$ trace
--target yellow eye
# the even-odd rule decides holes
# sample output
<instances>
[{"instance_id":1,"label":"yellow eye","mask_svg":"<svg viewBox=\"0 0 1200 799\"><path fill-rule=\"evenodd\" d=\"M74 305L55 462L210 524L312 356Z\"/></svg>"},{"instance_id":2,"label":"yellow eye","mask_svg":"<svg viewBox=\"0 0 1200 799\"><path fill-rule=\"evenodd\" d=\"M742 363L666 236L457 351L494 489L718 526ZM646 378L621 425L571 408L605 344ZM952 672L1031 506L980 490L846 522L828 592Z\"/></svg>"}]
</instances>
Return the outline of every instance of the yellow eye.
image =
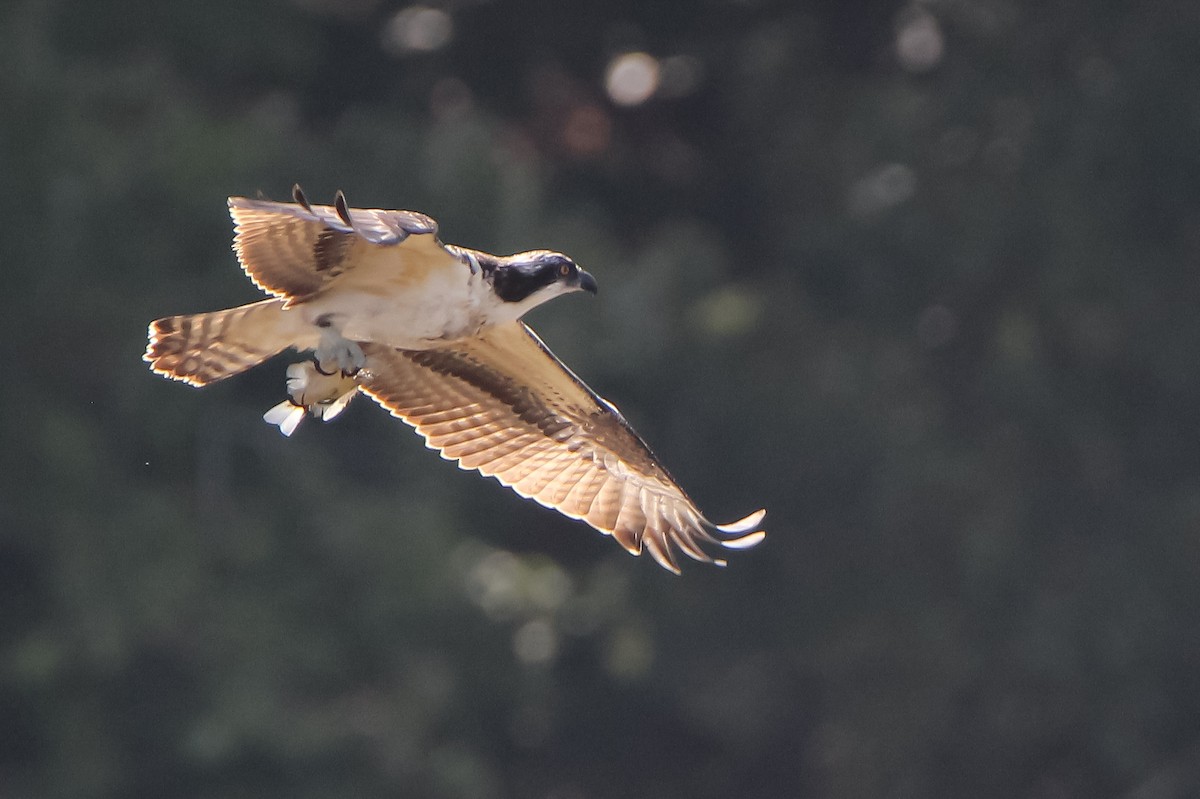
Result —
<instances>
[{"instance_id":1,"label":"yellow eye","mask_svg":"<svg viewBox=\"0 0 1200 799\"><path fill-rule=\"evenodd\" d=\"M560 276L565 277L570 274L570 265L564 262L559 268L559 272Z\"/></svg>"}]
</instances>

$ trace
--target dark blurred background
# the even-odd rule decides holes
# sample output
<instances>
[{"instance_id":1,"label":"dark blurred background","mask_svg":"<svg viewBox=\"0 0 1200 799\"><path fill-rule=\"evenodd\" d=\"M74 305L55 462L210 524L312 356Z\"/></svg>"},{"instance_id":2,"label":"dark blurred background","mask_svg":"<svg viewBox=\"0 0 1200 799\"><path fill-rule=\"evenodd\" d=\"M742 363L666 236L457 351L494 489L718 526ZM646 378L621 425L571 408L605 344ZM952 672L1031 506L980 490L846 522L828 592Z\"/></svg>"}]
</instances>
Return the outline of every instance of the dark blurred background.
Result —
<instances>
[{"instance_id":1,"label":"dark blurred background","mask_svg":"<svg viewBox=\"0 0 1200 799\"><path fill-rule=\"evenodd\" d=\"M202 2L9 0L0 7L0 331L4 344L0 421L0 793L4 797L739 797L1198 797L1200 792L1200 6L1192 0L1133 4L998 0L633 2L300 0ZM154 377L140 360L149 319L255 300L231 253L226 195L285 197L296 180L321 202L342 187L354 206L419 209L439 219L444 240L499 252L545 247L567 251L599 278L601 295L552 302L529 320L561 357L623 409L709 514L721 522L767 506L768 541L721 570L692 564L681 578L428 453L414 434L363 399L332 425L307 423L289 440L259 419L283 394L285 359L201 392Z\"/></svg>"}]
</instances>

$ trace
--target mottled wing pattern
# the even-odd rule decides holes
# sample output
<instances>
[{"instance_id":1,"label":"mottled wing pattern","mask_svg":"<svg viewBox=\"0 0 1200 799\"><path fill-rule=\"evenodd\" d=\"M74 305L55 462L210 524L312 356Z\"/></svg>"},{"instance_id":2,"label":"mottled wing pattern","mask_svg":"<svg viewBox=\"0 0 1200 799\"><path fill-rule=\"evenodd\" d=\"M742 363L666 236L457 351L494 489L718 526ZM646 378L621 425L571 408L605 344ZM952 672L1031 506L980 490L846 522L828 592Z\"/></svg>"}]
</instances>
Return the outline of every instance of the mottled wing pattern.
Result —
<instances>
[{"instance_id":1,"label":"mottled wing pattern","mask_svg":"<svg viewBox=\"0 0 1200 799\"><path fill-rule=\"evenodd\" d=\"M300 301L313 295L356 263L356 254L371 247L402 245L412 237L420 238L419 246L442 246L436 237L437 226L434 220L418 212L348 208L340 191L334 206L311 205L297 187L294 191L296 203L283 203L239 197L229 197L229 209L236 228L234 249L245 272L261 290L291 301Z\"/></svg>"},{"instance_id":2,"label":"mottled wing pattern","mask_svg":"<svg viewBox=\"0 0 1200 799\"><path fill-rule=\"evenodd\" d=\"M678 573L675 548L700 561L722 563L703 551L703 542L739 549L755 545L766 535L756 528L765 514L762 510L730 525L718 526L705 518L616 409L589 389L554 356L528 327L519 322L487 329L482 335L432 350L398 350L371 344L364 345L368 364L359 377L362 389L395 415L416 428L430 446L462 467L493 477L522 495L609 534L634 555L646 549L661 566Z\"/></svg>"}]
</instances>

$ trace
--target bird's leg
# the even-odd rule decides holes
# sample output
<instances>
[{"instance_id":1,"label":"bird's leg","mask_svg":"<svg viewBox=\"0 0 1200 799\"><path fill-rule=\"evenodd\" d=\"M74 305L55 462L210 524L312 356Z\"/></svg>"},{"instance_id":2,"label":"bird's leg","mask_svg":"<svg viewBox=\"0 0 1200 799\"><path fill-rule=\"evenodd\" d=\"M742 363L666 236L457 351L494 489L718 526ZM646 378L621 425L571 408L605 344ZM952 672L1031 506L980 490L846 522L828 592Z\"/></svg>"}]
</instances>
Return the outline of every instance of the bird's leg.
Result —
<instances>
[{"instance_id":1,"label":"bird's leg","mask_svg":"<svg viewBox=\"0 0 1200 799\"><path fill-rule=\"evenodd\" d=\"M317 371L324 375L329 376L339 373L346 376L354 376L365 364L365 355L358 343L346 338L323 316L316 324L321 330L319 345L314 352L314 363Z\"/></svg>"}]
</instances>

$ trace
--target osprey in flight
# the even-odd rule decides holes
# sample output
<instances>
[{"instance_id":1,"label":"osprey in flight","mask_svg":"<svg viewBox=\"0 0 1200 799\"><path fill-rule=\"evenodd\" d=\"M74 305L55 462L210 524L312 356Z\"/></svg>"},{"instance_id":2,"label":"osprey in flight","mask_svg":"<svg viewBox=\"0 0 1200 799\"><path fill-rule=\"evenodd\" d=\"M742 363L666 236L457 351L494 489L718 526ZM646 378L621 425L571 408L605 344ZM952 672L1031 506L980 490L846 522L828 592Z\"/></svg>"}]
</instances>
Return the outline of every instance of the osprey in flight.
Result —
<instances>
[{"instance_id":1,"label":"osprey in flight","mask_svg":"<svg viewBox=\"0 0 1200 799\"><path fill-rule=\"evenodd\" d=\"M337 416L360 390L415 429L443 457L498 480L520 494L610 535L635 556L645 548L660 565L678 574L675 549L699 561L725 564L706 553L702 543L743 550L762 541L762 509L728 525L714 525L700 512L622 415L560 362L520 318L531 309L563 293L598 290L594 278L561 253L539 250L501 257L440 242L435 221L417 212L351 209L338 191L334 206L311 205L297 185L290 204L234 197L227 202L236 228L234 251L250 280L273 298L227 310L162 318L151 323L145 359L156 373L200 387L255 366L289 347L313 353L313 360L288 367L288 399L263 416L289 436L306 412L327 421Z\"/></svg>"}]
</instances>

